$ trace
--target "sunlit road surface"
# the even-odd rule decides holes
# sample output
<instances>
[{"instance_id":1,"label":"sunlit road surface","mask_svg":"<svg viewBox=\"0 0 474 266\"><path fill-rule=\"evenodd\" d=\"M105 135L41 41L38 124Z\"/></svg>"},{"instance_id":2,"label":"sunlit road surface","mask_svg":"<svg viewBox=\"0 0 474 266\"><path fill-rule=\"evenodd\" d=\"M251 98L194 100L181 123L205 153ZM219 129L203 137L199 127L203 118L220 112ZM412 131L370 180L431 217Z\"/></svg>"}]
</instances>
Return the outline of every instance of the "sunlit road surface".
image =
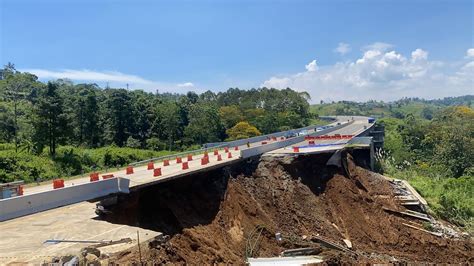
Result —
<instances>
[{"instance_id":1,"label":"sunlit road surface","mask_svg":"<svg viewBox=\"0 0 474 266\"><path fill-rule=\"evenodd\" d=\"M44 242L49 239L86 240L119 240L123 238L130 238L134 241L130 243L124 243L101 248L101 252L110 253L120 251L137 245L137 231L139 231L140 241L146 241L160 234L161 233L132 226L111 223L96 219L95 208L95 203L82 202L75 204L66 206L6 221L0 223L0 265L16 262L21 263L32 263L36 264L46 261L50 261L53 256L58 256L72 254L77 254L81 248L91 245L83 243L69 243L45 244Z\"/></svg>"}]
</instances>

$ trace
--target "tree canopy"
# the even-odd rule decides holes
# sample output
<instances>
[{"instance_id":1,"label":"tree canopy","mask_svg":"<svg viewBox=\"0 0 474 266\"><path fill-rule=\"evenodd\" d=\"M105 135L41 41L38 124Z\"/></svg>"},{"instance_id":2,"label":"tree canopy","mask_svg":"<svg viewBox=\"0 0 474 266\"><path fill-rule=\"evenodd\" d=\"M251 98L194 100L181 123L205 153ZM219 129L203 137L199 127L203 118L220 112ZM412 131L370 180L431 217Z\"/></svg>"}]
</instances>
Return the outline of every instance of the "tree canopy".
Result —
<instances>
[{"instance_id":1,"label":"tree canopy","mask_svg":"<svg viewBox=\"0 0 474 266\"><path fill-rule=\"evenodd\" d=\"M139 90L128 90L121 88L101 88L95 84L75 84L68 80L56 80L45 84L39 81L34 75L17 71L13 64L8 64L2 71L2 78L0 82L0 143L16 143L18 147L27 146L30 151L40 154L46 146L50 154L54 156L57 145L69 145L93 148L115 145L119 147L129 147L176 150L184 149L193 145L219 141L238 137L233 134L241 129L242 125L248 125L246 130L240 131L241 136L271 133L285 129L306 126L313 117L309 110L308 94L295 91L289 88L282 90L270 88L256 88L248 90L233 88L216 93L209 91L199 94L191 91L185 94L161 93L152 93Z\"/></svg>"}]
</instances>

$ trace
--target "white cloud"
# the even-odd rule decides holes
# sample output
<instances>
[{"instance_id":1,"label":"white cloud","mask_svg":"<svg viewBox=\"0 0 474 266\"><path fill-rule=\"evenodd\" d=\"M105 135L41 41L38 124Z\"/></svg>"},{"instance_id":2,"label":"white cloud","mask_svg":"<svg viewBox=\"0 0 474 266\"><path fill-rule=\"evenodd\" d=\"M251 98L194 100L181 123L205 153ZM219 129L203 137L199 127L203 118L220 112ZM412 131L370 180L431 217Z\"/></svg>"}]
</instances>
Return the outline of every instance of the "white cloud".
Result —
<instances>
[{"instance_id":1,"label":"white cloud","mask_svg":"<svg viewBox=\"0 0 474 266\"><path fill-rule=\"evenodd\" d=\"M417 49L411 53L412 60L427 60L428 56L428 52L425 51L419 48Z\"/></svg>"},{"instance_id":2,"label":"white cloud","mask_svg":"<svg viewBox=\"0 0 474 266\"><path fill-rule=\"evenodd\" d=\"M474 58L474 48L469 48L466 53L466 58Z\"/></svg>"},{"instance_id":3,"label":"white cloud","mask_svg":"<svg viewBox=\"0 0 474 266\"><path fill-rule=\"evenodd\" d=\"M351 51L351 49L350 45L346 43L340 42L338 45L338 47L334 49L334 52L336 52L340 54L340 55L344 55L349 52Z\"/></svg>"},{"instance_id":4,"label":"white cloud","mask_svg":"<svg viewBox=\"0 0 474 266\"><path fill-rule=\"evenodd\" d=\"M149 91L161 90L173 92L176 92L176 89L181 89L194 87L194 84L190 82L176 84L167 82L161 82L150 80L134 75L126 74L115 71L96 71L84 69L85 70L75 70L67 69L56 71L41 69L21 69L21 71L35 74L39 79L44 80L65 79L69 79L73 81L98 83L100 85L105 85L107 84L111 87L120 87L124 88L128 84L131 89L141 89Z\"/></svg>"},{"instance_id":5,"label":"white cloud","mask_svg":"<svg viewBox=\"0 0 474 266\"><path fill-rule=\"evenodd\" d=\"M368 46L373 49L366 50L359 58L352 61L339 62L333 65L319 66L316 72L306 65L307 71L290 75L274 76L265 81L260 85L267 87L284 88L288 87L309 92L313 101L326 100L350 100L363 101L371 99L386 100L393 100L405 97L413 97L434 98L470 94L474 91L474 61L462 59L456 62L443 62L428 60L428 52L419 48L414 50L408 58L395 50L388 51L391 45L380 43Z\"/></svg>"},{"instance_id":6,"label":"white cloud","mask_svg":"<svg viewBox=\"0 0 474 266\"><path fill-rule=\"evenodd\" d=\"M179 87L184 87L188 88L190 87L194 87L194 84L190 82L185 82L187 83L181 83L176 85Z\"/></svg>"},{"instance_id":7,"label":"white cloud","mask_svg":"<svg viewBox=\"0 0 474 266\"><path fill-rule=\"evenodd\" d=\"M318 68L316 60L312 60L309 64L305 65L306 70L310 72L318 71L317 70Z\"/></svg>"},{"instance_id":8,"label":"white cloud","mask_svg":"<svg viewBox=\"0 0 474 266\"><path fill-rule=\"evenodd\" d=\"M383 52L393 47L393 45L388 43L380 42L376 42L369 45L364 46L363 49L365 51L369 50L373 50Z\"/></svg>"}]
</instances>

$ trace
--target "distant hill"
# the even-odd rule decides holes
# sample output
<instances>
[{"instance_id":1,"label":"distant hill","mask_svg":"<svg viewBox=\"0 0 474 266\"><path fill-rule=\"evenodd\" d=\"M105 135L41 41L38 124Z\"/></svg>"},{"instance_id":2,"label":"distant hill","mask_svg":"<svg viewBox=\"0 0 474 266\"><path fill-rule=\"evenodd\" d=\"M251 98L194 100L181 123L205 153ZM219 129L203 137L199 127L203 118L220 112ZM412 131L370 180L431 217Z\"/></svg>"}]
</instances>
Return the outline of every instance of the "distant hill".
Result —
<instances>
[{"instance_id":1,"label":"distant hill","mask_svg":"<svg viewBox=\"0 0 474 266\"><path fill-rule=\"evenodd\" d=\"M452 97L448 97L441 99L428 100L417 98L405 98L392 102L375 101L361 102L343 101L310 105L310 111L320 116L329 115L362 115L380 117L385 117L389 116L399 118L403 118L408 114L412 114L427 119L431 119L434 113L448 106L466 105L472 108L474 107L474 95L464 95L466 96Z\"/></svg>"}]
</instances>

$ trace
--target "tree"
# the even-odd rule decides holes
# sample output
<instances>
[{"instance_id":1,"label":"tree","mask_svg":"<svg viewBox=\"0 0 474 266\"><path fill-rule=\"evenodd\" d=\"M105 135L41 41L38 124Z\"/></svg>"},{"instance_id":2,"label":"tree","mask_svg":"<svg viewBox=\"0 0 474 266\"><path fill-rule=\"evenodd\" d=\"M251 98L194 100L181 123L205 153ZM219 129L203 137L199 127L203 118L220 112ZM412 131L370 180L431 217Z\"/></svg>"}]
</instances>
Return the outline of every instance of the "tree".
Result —
<instances>
[{"instance_id":1,"label":"tree","mask_svg":"<svg viewBox=\"0 0 474 266\"><path fill-rule=\"evenodd\" d=\"M107 96L105 106L105 113L104 122L106 131L105 134L106 141L109 143L114 143L120 147L122 147L128 138L130 134L130 130L133 126L133 122L132 103L127 90L123 89L110 89L106 90Z\"/></svg>"},{"instance_id":2,"label":"tree","mask_svg":"<svg viewBox=\"0 0 474 266\"><path fill-rule=\"evenodd\" d=\"M240 122L238 123L233 127L225 131L229 137L228 140L232 140L243 139L261 135L261 132L255 127L244 121L245 122Z\"/></svg>"},{"instance_id":3,"label":"tree","mask_svg":"<svg viewBox=\"0 0 474 266\"><path fill-rule=\"evenodd\" d=\"M223 128L219 117L218 112L217 106L211 104L205 103L197 103L192 106L190 110L189 117L189 123L185 130L185 134L188 139L195 143L202 144L208 142L219 141L223 134Z\"/></svg>"},{"instance_id":4,"label":"tree","mask_svg":"<svg viewBox=\"0 0 474 266\"><path fill-rule=\"evenodd\" d=\"M126 147L133 148L140 148L141 144L139 140L136 139L131 136L129 136L126 142Z\"/></svg>"},{"instance_id":5,"label":"tree","mask_svg":"<svg viewBox=\"0 0 474 266\"><path fill-rule=\"evenodd\" d=\"M16 70L14 65L12 63L8 63L2 71L2 87L2 93L6 99L10 99L13 103L13 120L12 118L13 126L13 134L15 146L15 151L18 152L19 140L18 136L19 128L19 117L22 113L19 109L19 104L21 104L23 99L25 99L29 94L34 86L38 84L37 77L29 73L22 73Z\"/></svg>"},{"instance_id":6,"label":"tree","mask_svg":"<svg viewBox=\"0 0 474 266\"><path fill-rule=\"evenodd\" d=\"M76 139L79 144L84 144L90 147L97 147L99 140L99 105L98 107L96 92L98 89L95 84L80 84L76 86L77 90L76 95L72 96L72 104L73 110L71 110L73 123L75 130Z\"/></svg>"},{"instance_id":7,"label":"tree","mask_svg":"<svg viewBox=\"0 0 474 266\"><path fill-rule=\"evenodd\" d=\"M37 152L41 152L43 146L48 145L50 155L54 156L56 153L56 146L66 140L69 133L69 123L64 112L63 100L58 93L58 85L52 82L48 82L46 90L42 92L35 108L35 115L36 115L34 123L34 141L37 148Z\"/></svg>"},{"instance_id":8,"label":"tree","mask_svg":"<svg viewBox=\"0 0 474 266\"><path fill-rule=\"evenodd\" d=\"M424 132L426 137L423 141L426 157L431 159L431 165L440 165L447 170L446 174L456 177L460 177L472 167L474 167L474 110L465 106L459 106L448 108L436 115Z\"/></svg>"},{"instance_id":9,"label":"tree","mask_svg":"<svg viewBox=\"0 0 474 266\"><path fill-rule=\"evenodd\" d=\"M152 128L152 132L163 139L167 140L168 144L168 149L172 151L174 142L181 134L182 136L183 126L180 113L180 109L176 103L172 102L166 102L157 106L156 111L156 119L153 124Z\"/></svg>"},{"instance_id":10,"label":"tree","mask_svg":"<svg viewBox=\"0 0 474 266\"><path fill-rule=\"evenodd\" d=\"M219 108L219 115L222 122L225 128L228 129L232 127L238 123L239 122L243 120L243 116L238 106L234 105L230 106L223 106Z\"/></svg>"}]
</instances>

